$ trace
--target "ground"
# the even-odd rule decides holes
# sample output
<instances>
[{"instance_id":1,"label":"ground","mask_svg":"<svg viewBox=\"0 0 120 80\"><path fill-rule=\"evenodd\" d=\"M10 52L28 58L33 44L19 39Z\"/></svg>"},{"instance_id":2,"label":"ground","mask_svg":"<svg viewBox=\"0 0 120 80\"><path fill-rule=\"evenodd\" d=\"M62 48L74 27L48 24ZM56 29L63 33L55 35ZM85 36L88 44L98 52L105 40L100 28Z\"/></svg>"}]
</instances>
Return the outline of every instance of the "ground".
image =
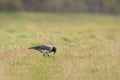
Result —
<instances>
[{"instance_id":1,"label":"ground","mask_svg":"<svg viewBox=\"0 0 120 80\"><path fill-rule=\"evenodd\" d=\"M95 14L82 14L66 13L62 14L58 13L27 13L23 12L19 13L10 12L2 13L4 12L0 13L0 80L55 80L120 80L120 25L120 16L118 15ZM50 56L52 57L45 57L37 51L27 49L29 47L37 45L41 45L39 44L49 44L53 45L57 47L57 52L55 55L51 53Z\"/></svg>"}]
</instances>

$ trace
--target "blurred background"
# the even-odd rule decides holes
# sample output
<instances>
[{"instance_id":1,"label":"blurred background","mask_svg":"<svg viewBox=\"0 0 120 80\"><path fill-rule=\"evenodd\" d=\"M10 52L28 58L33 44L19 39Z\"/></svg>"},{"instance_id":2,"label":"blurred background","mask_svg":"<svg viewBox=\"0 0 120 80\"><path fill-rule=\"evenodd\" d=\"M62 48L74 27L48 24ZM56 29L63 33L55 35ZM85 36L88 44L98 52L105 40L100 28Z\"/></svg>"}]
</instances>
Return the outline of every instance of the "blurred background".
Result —
<instances>
[{"instance_id":1,"label":"blurred background","mask_svg":"<svg viewBox=\"0 0 120 80\"><path fill-rule=\"evenodd\" d=\"M31 11L40 12L38 11L43 12L82 12L97 13L120 13L120 0L51 0L53 1L49 0L0 0L0 11Z\"/></svg>"},{"instance_id":2,"label":"blurred background","mask_svg":"<svg viewBox=\"0 0 120 80\"><path fill-rule=\"evenodd\" d=\"M120 0L0 0L0 80L120 80ZM42 44L49 45L53 45L57 47L57 52L55 55L51 53L49 59L47 56L45 57L37 51L29 50L28 47L36 46Z\"/></svg>"}]
</instances>

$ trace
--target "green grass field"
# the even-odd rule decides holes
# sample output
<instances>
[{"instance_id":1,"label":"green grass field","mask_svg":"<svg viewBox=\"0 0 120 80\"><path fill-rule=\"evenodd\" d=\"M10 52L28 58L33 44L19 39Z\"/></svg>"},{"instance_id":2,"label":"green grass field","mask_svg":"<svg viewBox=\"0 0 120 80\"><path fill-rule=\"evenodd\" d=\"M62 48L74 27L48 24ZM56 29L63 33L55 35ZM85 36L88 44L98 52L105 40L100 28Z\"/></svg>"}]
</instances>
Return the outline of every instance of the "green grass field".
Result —
<instances>
[{"instance_id":1,"label":"green grass field","mask_svg":"<svg viewBox=\"0 0 120 80\"><path fill-rule=\"evenodd\" d=\"M66 14L45 13L0 13L0 80L120 80L120 16L118 15L114 16L116 15L90 14L72 14L64 13ZM50 56L52 57L45 57L37 51L26 49L29 47L37 45L41 45L39 44L49 44L54 45L58 48L56 55L55 55L51 53Z\"/></svg>"}]
</instances>

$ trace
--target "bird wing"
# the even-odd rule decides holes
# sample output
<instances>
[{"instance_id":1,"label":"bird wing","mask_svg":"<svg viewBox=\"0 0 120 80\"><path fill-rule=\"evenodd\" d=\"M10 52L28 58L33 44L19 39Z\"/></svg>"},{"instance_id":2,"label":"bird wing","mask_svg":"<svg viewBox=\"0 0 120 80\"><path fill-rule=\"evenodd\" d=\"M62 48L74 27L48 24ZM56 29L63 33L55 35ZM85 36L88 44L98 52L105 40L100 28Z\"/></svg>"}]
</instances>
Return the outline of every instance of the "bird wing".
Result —
<instances>
[{"instance_id":1,"label":"bird wing","mask_svg":"<svg viewBox=\"0 0 120 80\"><path fill-rule=\"evenodd\" d=\"M31 47L28 49L33 49L43 52L45 51L46 53L46 51L49 52L51 51L53 47L51 46L40 45L40 46Z\"/></svg>"},{"instance_id":2,"label":"bird wing","mask_svg":"<svg viewBox=\"0 0 120 80\"><path fill-rule=\"evenodd\" d=\"M45 50L50 50L50 47L43 45L42 45L38 47L40 48L38 49Z\"/></svg>"}]
</instances>

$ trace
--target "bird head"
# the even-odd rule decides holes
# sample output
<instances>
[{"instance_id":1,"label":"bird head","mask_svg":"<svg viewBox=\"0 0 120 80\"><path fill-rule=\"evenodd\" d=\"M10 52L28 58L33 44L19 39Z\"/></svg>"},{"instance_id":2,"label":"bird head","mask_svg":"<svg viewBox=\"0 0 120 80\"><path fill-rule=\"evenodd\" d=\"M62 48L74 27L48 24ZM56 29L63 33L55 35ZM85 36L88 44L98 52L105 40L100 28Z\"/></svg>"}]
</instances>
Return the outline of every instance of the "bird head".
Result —
<instances>
[{"instance_id":1,"label":"bird head","mask_svg":"<svg viewBox=\"0 0 120 80\"><path fill-rule=\"evenodd\" d=\"M52 52L54 52L54 55L56 53L57 49L56 47L53 47Z\"/></svg>"}]
</instances>

